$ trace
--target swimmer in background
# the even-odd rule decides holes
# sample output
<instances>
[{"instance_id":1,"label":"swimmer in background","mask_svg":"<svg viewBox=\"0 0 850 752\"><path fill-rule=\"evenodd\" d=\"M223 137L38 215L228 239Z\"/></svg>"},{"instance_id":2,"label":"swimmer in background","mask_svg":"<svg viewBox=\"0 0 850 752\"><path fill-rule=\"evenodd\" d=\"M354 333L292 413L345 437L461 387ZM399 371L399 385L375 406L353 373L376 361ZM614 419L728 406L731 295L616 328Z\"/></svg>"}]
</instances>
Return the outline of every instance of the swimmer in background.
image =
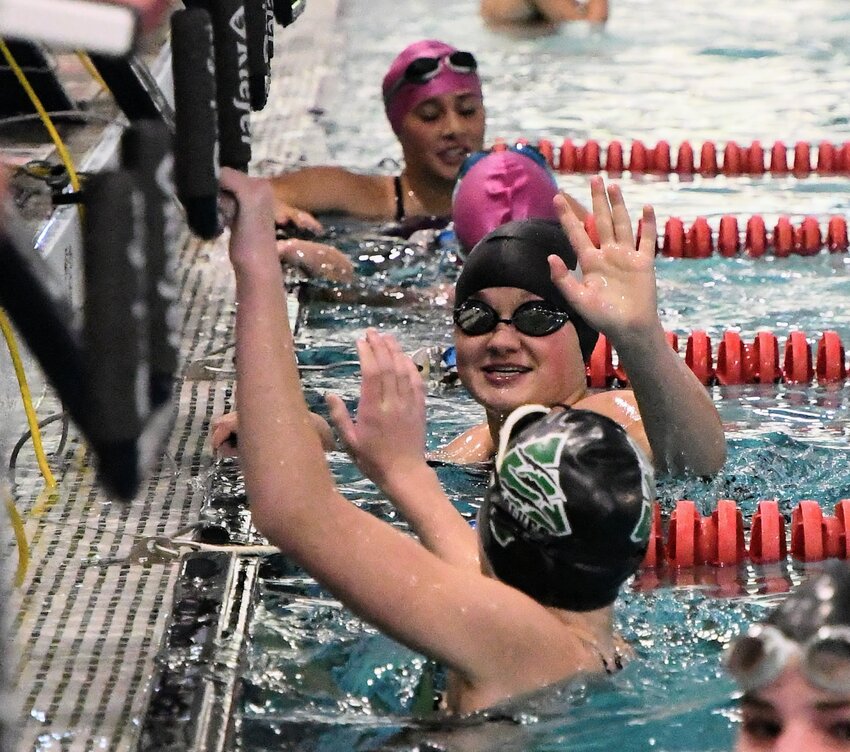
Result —
<instances>
[{"instance_id":1,"label":"swimmer in background","mask_svg":"<svg viewBox=\"0 0 850 752\"><path fill-rule=\"evenodd\" d=\"M558 219L552 203L558 190L555 178L543 155L532 146L519 145L503 149L473 152L461 166L453 196L450 239L454 233L458 247L448 246L446 250L455 251L460 262L486 233L511 220L537 217ZM349 256L333 246L320 242L294 238L278 241L277 246L282 263L309 278L347 285L361 284L352 290L337 286L314 291L314 299L378 306L393 306L452 301L454 285L441 283L429 289L391 286L377 288L359 275ZM444 229L424 229L409 236L410 246L420 246L414 255L434 255L445 234ZM563 194L580 218L584 219L590 212L568 194Z\"/></svg>"},{"instance_id":2,"label":"swimmer in background","mask_svg":"<svg viewBox=\"0 0 850 752\"><path fill-rule=\"evenodd\" d=\"M237 368L245 435L242 441L242 464L252 519L259 530L356 614L396 640L442 663L448 670L448 685L442 706L451 713L468 714L585 673L600 674L617 671L629 651L613 631L613 603L623 582L635 571L647 550L654 485L652 467L623 429L609 419L588 411L534 407L521 410L506 425L491 485L480 510L477 531L472 531L444 494L435 473L426 465L424 484L406 473L419 467L424 451L424 387L416 369L391 337L371 332L359 346L363 379L358 427L375 435L373 462L386 465L376 483L408 477L397 501L421 542L347 501L336 488L302 393L286 311L285 290L270 221L274 201L267 184L225 168L221 174L221 186L235 195L240 206L231 232L230 251L237 287ZM476 545L455 547L442 534L448 527ZM379 455L387 444L398 449L389 463Z\"/></svg>"},{"instance_id":3,"label":"swimmer in background","mask_svg":"<svg viewBox=\"0 0 850 752\"><path fill-rule=\"evenodd\" d=\"M784 750L804 750L808 752L834 752L850 750L850 564L834 560L825 563L820 571L813 572L762 623L754 625L728 647L723 659L728 672L736 681L743 692L740 702L741 722L735 750L739 752L780 752Z\"/></svg>"},{"instance_id":4,"label":"swimmer in background","mask_svg":"<svg viewBox=\"0 0 850 752\"><path fill-rule=\"evenodd\" d=\"M417 215L449 216L451 209L451 197L458 170L467 154L483 148L485 113L476 60L472 54L437 40L421 40L408 46L395 58L383 80L382 92L386 115L402 147L405 168L397 176L354 173L341 167L325 166L308 167L270 178L276 198L275 221L280 224L291 223L320 233L323 229L314 214L341 213L372 220L398 220Z\"/></svg>"},{"instance_id":5,"label":"swimmer in background","mask_svg":"<svg viewBox=\"0 0 850 752\"><path fill-rule=\"evenodd\" d=\"M581 20L600 25L607 23L609 13L608 0L480 0L480 15L485 22L495 25L510 25L545 24L556 25L561 23Z\"/></svg>"}]
</instances>

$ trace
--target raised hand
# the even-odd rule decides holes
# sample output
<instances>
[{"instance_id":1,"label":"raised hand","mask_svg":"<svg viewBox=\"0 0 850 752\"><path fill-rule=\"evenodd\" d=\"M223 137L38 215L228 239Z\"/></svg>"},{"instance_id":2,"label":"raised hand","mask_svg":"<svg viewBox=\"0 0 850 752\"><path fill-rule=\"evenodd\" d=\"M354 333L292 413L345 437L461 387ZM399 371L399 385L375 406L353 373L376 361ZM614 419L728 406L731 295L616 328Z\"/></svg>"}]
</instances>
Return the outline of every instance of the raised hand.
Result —
<instances>
[{"instance_id":1,"label":"raised hand","mask_svg":"<svg viewBox=\"0 0 850 752\"><path fill-rule=\"evenodd\" d=\"M327 398L331 420L335 426L342 442L362 472L380 487L384 489L392 477L402 477L410 468L424 464L425 432L425 385L414 363L403 351L394 336L368 329L365 338L357 342L362 378L360 398L354 423L341 397L329 394Z\"/></svg>"},{"instance_id":2,"label":"raised hand","mask_svg":"<svg viewBox=\"0 0 850 752\"><path fill-rule=\"evenodd\" d=\"M591 178L592 207L601 246L597 249L568 201L559 195L555 202L561 223L577 254L581 277L572 273L558 256L549 256L552 279L567 299L590 325L602 332L617 346L660 324L658 320L654 263L657 232L654 212L651 206L643 207L641 243L636 247L631 222L619 187L613 184L606 189L602 177Z\"/></svg>"}]
</instances>

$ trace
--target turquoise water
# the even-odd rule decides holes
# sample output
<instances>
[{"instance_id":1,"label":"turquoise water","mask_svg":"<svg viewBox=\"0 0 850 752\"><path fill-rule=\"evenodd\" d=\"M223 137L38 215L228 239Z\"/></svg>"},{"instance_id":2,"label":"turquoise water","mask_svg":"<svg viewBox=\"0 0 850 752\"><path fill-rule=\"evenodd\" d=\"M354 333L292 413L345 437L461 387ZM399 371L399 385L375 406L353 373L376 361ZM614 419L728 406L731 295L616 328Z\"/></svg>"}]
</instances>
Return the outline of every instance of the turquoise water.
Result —
<instances>
[{"instance_id":1,"label":"turquoise water","mask_svg":"<svg viewBox=\"0 0 850 752\"><path fill-rule=\"evenodd\" d=\"M506 35L482 28L473 0L439 6L423 1L352 0L343 3L343 42L325 116L333 153L338 162L369 171L399 152L379 106L378 85L389 59L409 40L439 36L476 53L481 63L489 118L488 137L619 140L668 141L693 143L761 140L762 144L850 140L850 102L847 98L849 13L842 0L818 0L790 5L776 0L692 2L613 0L611 22L602 36L578 25L555 34ZM494 743L485 728L472 729L463 749L517 749L720 751L731 748L735 733L734 688L719 672L718 652L745 623L761 615L807 570L795 564L773 569L741 568L719 580L708 572L684 573L651 589L628 589L618 606L618 624L641 658L608 683L566 691L521 709L520 725L498 731ZM254 643L245 682L241 748L322 750L411 749L430 734L413 720L424 661L361 623L301 573L280 562L268 565L254 626ZM711 388L729 437L729 463L716 479L661 480L659 497L666 512L681 498L693 499L705 515L720 498L734 498L748 515L762 498L777 498L786 514L803 498L818 499L826 509L850 494L847 387L773 385ZM748 343L761 328L775 332L782 346L790 330L802 329L813 344L824 329L834 329L850 344L848 256L820 254L817 258L658 260L659 306L664 327L679 334L681 351L688 333L703 328L716 344L726 329L738 330ZM641 203L653 203L660 218L707 216L715 228L721 214L763 215L769 228L781 213L797 219L849 213L846 178L665 178L624 176L619 180L635 216ZM450 342L450 315L442 308L376 309L314 304L301 337L304 361L319 364L355 359L354 342L368 325L396 331L406 349ZM480 408L460 389L432 385L429 396L429 445L435 447L481 417ZM394 522L393 510L341 454L330 459L343 492L351 500ZM353 404L359 387L356 367L305 373L309 400L320 410L322 393L335 389ZM481 471L443 466L440 476L461 510L472 516L486 481ZM349 227L342 235L349 252L400 280L397 262L374 260L396 246L367 240ZM586 176L558 176L562 187L587 200ZM412 265L411 283L428 283L434 267ZM385 32L378 41L372 31L379 22Z\"/></svg>"}]
</instances>

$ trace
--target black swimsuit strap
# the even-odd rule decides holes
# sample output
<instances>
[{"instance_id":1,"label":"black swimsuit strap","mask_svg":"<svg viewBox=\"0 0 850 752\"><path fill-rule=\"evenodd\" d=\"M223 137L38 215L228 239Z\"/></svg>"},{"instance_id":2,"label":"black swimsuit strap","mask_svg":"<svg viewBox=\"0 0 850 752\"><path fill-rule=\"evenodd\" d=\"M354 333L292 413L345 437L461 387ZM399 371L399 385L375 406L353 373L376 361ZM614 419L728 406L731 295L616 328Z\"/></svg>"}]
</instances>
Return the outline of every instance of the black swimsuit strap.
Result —
<instances>
[{"instance_id":1,"label":"black swimsuit strap","mask_svg":"<svg viewBox=\"0 0 850 752\"><path fill-rule=\"evenodd\" d=\"M615 650L614 657L614 667L609 666L607 659L600 653L600 656L605 672L610 675L615 673L623 669L623 664L622 657L617 649Z\"/></svg>"},{"instance_id":2,"label":"black swimsuit strap","mask_svg":"<svg viewBox=\"0 0 850 752\"><path fill-rule=\"evenodd\" d=\"M400 221L405 217L404 204L404 199L402 181L402 176L397 174L394 178L395 202L395 221Z\"/></svg>"}]
</instances>

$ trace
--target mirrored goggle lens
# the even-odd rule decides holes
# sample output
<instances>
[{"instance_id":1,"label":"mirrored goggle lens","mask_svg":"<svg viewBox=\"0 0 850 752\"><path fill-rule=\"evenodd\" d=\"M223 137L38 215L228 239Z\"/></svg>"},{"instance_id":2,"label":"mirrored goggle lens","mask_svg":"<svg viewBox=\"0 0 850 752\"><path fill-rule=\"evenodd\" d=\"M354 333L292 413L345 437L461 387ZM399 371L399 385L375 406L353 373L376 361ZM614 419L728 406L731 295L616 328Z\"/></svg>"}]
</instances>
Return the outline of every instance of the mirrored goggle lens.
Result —
<instances>
[{"instance_id":1,"label":"mirrored goggle lens","mask_svg":"<svg viewBox=\"0 0 850 752\"><path fill-rule=\"evenodd\" d=\"M532 336L543 336L553 332L565 324L568 319L567 314L561 311L536 304L531 304L527 307L521 306L513 315L512 322L516 329L524 334Z\"/></svg>"},{"instance_id":2,"label":"mirrored goggle lens","mask_svg":"<svg viewBox=\"0 0 850 752\"><path fill-rule=\"evenodd\" d=\"M454 320L457 326L467 335L474 336L482 335L494 329L499 321L496 313L491 307L481 303L464 304L464 305L454 310Z\"/></svg>"},{"instance_id":3,"label":"mirrored goggle lens","mask_svg":"<svg viewBox=\"0 0 850 752\"><path fill-rule=\"evenodd\" d=\"M850 641L847 636L825 637L818 639L807 649L804 662L804 670L809 681L814 685L831 692L850 693Z\"/></svg>"},{"instance_id":4,"label":"mirrored goggle lens","mask_svg":"<svg viewBox=\"0 0 850 752\"><path fill-rule=\"evenodd\" d=\"M459 73L474 73L477 69L477 62L471 53L457 50L444 58L436 57L425 57L414 60L405 68L404 80L409 83L425 83L437 75L441 59L445 59L447 67Z\"/></svg>"},{"instance_id":5,"label":"mirrored goggle lens","mask_svg":"<svg viewBox=\"0 0 850 752\"><path fill-rule=\"evenodd\" d=\"M534 147L527 145L517 145L508 147L509 151L526 156L548 172L552 170L551 169L545 157ZM462 163L458 173L458 180L462 179L477 163L487 156L493 153L493 149L470 153Z\"/></svg>"},{"instance_id":6,"label":"mirrored goggle lens","mask_svg":"<svg viewBox=\"0 0 850 752\"><path fill-rule=\"evenodd\" d=\"M519 144L510 149L531 159L540 166L544 168L548 171L550 167L546 159L540 151L533 146L526 144Z\"/></svg>"},{"instance_id":7,"label":"mirrored goggle lens","mask_svg":"<svg viewBox=\"0 0 850 752\"><path fill-rule=\"evenodd\" d=\"M491 153L491 151L479 151L468 154L462 163L458 173L458 181L462 179L476 164Z\"/></svg>"}]
</instances>

